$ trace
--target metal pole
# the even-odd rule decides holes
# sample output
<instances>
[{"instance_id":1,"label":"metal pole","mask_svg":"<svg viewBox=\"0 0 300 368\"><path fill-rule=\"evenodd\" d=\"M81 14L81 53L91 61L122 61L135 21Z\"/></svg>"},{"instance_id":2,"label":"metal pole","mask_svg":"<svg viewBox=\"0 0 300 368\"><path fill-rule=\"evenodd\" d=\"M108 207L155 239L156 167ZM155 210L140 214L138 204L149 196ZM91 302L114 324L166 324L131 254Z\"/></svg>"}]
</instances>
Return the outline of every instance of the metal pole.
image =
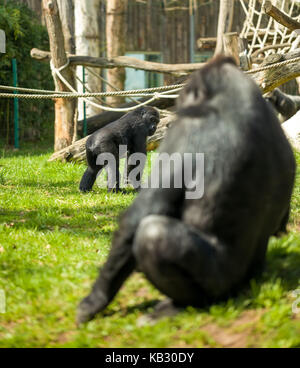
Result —
<instances>
[{"instance_id":1,"label":"metal pole","mask_svg":"<svg viewBox=\"0 0 300 368\"><path fill-rule=\"evenodd\" d=\"M84 137L87 136L87 126L86 109L86 103L84 100L83 105L84 118L83 127L83 133ZM85 86L86 79L85 81L85 68L83 65L82 69L82 73L83 89L83 93L87 92L86 91Z\"/></svg>"},{"instance_id":2,"label":"metal pole","mask_svg":"<svg viewBox=\"0 0 300 368\"><path fill-rule=\"evenodd\" d=\"M194 56L195 38L195 23L194 14L194 10L193 8L192 13L190 16L190 62L193 63L194 61Z\"/></svg>"},{"instance_id":3,"label":"metal pole","mask_svg":"<svg viewBox=\"0 0 300 368\"><path fill-rule=\"evenodd\" d=\"M195 13L194 4L192 0L190 0L190 62L193 63L195 58L195 18Z\"/></svg>"},{"instance_id":4,"label":"metal pole","mask_svg":"<svg viewBox=\"0 0 300 368\"><path fill-rule=\"evenodd\" d=\"M17 149L19 149L19 102L18 98L14 98L14 147ZM16 87L18 86L17 66L17 61L14 57L14 59L12 59L13 79L13 86ZM18 93L15 89L13 94L17 94Z\"/></svg>"}]
</instances>

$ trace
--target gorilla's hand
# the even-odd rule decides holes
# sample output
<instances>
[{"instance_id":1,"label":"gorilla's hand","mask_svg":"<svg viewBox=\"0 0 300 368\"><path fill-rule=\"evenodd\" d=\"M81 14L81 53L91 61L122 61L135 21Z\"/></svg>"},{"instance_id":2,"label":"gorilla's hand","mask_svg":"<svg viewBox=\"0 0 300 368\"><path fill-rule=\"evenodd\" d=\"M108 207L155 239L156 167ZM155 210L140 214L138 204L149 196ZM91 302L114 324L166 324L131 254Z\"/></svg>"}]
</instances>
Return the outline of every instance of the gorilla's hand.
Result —
<instances>
[{"instance_id":1,"label":"gorilla's hand","mask_svg":"<svg viewBox=\"0 0 300 368\"><path fill-rule=\"evenodd\" d=\"M76 321L78 325L80 325L87 322L91 320L95 317L95 315L105 309L108 304L108 303L107 299L103 293L99 290L99 292L91 294L82 300L78 307Z\"/></svg>"}]
</instances>

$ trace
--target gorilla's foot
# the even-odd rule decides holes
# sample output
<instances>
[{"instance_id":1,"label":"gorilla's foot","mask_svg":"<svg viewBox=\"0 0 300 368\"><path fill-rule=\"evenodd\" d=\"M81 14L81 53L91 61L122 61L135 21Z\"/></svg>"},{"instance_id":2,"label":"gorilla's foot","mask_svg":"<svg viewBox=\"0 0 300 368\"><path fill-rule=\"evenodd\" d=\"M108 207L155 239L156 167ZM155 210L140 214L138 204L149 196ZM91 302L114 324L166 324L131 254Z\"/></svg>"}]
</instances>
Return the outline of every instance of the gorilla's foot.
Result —
<instances>
[{"instance_id":1,"label":"gorilla's foot","mask_svg":"<svg viewBox=\"0 0 300 368\"><path fill-rule=\"evenodd\" d=\"M172 317L178 314L182 309L182 308L175 306L172 300L168 298L164 300L159 302L158 303L154 308L154 311L151 313L143 316L139 318L137 322L138 326L150 325L154 325L157 322L162 318L167 317Z\"/></svg>"}]
</instances>

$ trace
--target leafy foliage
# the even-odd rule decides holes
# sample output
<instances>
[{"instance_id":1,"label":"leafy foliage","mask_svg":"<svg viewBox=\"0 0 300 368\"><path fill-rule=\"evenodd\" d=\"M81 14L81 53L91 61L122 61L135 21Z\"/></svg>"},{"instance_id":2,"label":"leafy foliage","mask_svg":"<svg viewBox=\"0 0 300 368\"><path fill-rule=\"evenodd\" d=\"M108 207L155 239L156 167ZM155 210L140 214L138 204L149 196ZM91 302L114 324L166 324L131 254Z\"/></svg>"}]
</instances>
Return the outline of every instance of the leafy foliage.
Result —
<instances>
[{"instance_id":1,"label":"leafy foliage","mask_svg":"<svg viewBox=\"0 0 300 368\"><path fill-rule=\"evenodd\" d=\"M12 86L12 59L16 57L18 65L18 81L20 86L24 87L42 89L53 89L53 84L49 65L41 63L32 59L30 55L30 51L33 47L49 50L48 36L45 27L41 25L35 14L26 6L11 0L0 0L0 28L4 30L6 34L6 54L0 54L0 80L1 84ZM30 100L20 100L20 133L21 139L31 138L36 138L48 131L53 120L53 102L48 100L40 100L36 101ZM6 143L10 143L11 138L13 134L13 100L0 99L0 130L6 138Z\"/></svg>"}]
</instances>

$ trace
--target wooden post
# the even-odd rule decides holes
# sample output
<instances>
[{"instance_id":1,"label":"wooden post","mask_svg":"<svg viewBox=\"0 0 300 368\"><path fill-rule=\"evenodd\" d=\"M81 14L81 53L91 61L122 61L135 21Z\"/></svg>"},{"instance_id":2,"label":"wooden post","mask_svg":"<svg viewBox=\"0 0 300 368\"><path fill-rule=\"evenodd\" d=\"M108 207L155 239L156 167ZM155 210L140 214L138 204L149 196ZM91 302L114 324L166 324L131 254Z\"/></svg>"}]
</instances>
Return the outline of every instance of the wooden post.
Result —
<instances>
[{"instance_id":1,"label":"wooden post","mask_svg":"<svg viewBox=\"0 0 300 368\"><path fill-rule=\"evenodd\" d=\"M221 2L220 0L220 5L218 23L217 40L215 52L215 55L219 54L223 52L223 36L226 32L230 32L232 27L233 18L234 10L234 1L232 0L222 0Z\"/></svg>"},{"instance_id":2,"label":"wooden post","mask_svg":"<svg viewBox=\"0 0 300 368\"><path fill-rule=\"evenodd\" d=\"M239 64L240 66L239 51L239 40L238 33L234 32L230 33L227 33L223 35L223 41L224 53L226 56L230 56L234 58L238 66Z\"/></svg>"},{"instance_id":3,"label":"wooden post","mask_svg":"<svg viewBox=\"0 0 300 368\"><path fill-rule=\"evenodd\" d=\"M61 20L60 20L57 2L56 0L43 0L43 10L49 36L51 57L52 65L57 69L67 64L68 59L66 55L64 43L64 36L62 30ZM72 142L74 131L74 122L76 118L76 109L77 103L76 99L65 99L59 98L55 100L55 139L54 150L57 151L72 144ZM64 78L75 88L75 80L73 71L69 66L60 71ZM53 73L54 80L57 91L70 91L59 78Z\"/></svg>"}]
</instances>

